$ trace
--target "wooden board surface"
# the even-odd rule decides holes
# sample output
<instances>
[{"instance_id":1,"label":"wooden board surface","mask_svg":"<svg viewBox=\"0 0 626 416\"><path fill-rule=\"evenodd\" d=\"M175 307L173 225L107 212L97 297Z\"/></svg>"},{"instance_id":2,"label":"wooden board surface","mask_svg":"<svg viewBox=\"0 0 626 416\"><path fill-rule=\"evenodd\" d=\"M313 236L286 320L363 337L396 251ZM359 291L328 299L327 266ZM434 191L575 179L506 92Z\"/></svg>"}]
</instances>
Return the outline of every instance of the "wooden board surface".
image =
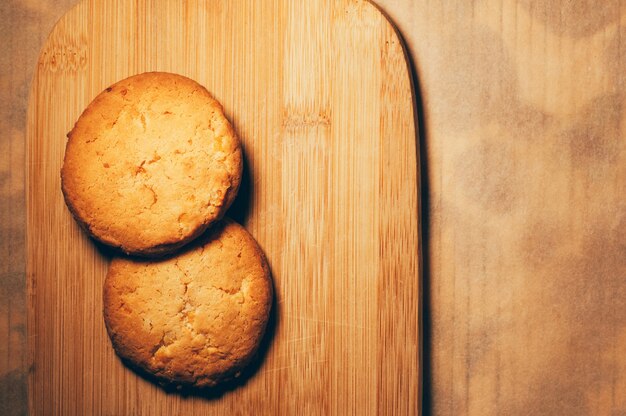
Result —
<instances>
[{"instance_id":1,"label":"wooden board surface","mask_svg":"<svg viewBox=\"0 0 626 416\"><path fill-rule=\"evenodd\" d=\"M27 251L30 413L35 414L206 414L207 410L219 414L416 414L420 397L419 330L419 228L417 139L410 74L401 44L390 22L371 4L365 1L225 0L175 2L164 0L130 2L85 0L65 15L57 24L40 53L31 92L27 124ZM247 226L266 252L273 274L276 296L273 319L261 359L243 384L214 397L171 395L125 368L113 353L101 317L101 291L108 260L78 228L64 205L59 180L66 134L89 101L108 85L129 75L153 70L176 72L197 80L220 100L242 139L246 161L245 179L232 215Z\"/></svg>"}]
</instances>

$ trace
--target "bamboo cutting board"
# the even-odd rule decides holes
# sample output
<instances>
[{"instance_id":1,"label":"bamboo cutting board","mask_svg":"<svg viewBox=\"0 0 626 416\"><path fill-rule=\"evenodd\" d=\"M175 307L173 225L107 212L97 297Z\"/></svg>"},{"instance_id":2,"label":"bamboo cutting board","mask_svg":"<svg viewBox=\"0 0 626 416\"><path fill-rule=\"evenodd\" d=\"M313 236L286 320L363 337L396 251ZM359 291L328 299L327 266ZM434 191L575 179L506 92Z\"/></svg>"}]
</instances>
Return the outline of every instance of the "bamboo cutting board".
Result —
<instances>
[{"instance_id":1,"label":"bamboo cutting board","mask_svg":"<svg viewBox=\"0 0 626 416\"><path fill-rule=\"evenodd\" d=\"M421 388L420 369L419 189L414 108L410 75L400 39L389 21L369 2L349 0L269 0L141 1L85 0L60 19L41 51L31 91L27 131L27 219L29 306L29 401L31 414L181 415L204 414L418 414ZM102 318L101 290L109 259L79 229L63 203L59 175L67 133L88 103L109 84L134 74L152 70L176 72L199 81L222 102L243 143L246 164L244 183L231 214L251 231L266 253L273 273L276 297L272 320L259 358L239 387L212 394L189 396L166 392L124 367L112 351Z\"/></svg>"}]
</instances>

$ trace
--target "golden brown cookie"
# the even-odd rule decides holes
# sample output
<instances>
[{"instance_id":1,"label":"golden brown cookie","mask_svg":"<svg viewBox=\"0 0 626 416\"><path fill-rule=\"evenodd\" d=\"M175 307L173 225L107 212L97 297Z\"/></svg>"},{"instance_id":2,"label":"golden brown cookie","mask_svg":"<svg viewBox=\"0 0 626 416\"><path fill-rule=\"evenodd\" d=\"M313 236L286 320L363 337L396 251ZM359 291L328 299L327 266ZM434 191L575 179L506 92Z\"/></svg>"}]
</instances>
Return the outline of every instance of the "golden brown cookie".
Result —
<instances>
[{"instance_id":1,"label":"golden brown cookie","mask_svg":"<svg viewBox=\"0 0 626 416\"><path fill-rule=\"evenodd\" d=\"M211 386L237 376L255 353L265 330L272 301L272 286L267 263L257 243L245 229L231 220L224 219L182 253L164 260L143 260L121 257L113 259L104 284L104 320L114 348L119 356L133 365L167 383L200 387Z\"/></svg>"},{"instance_id":2,"label":"golden brown cookie","mask_svg":"<svg viewBox=\"0 0 626 416\"><path fill-rule=\"evenodd\" d=\"M156 256L172 252L198 236L214 222L221 218L235 197L241 180L242 160L240 143L220 104L201 85L190 79L176 74L151 72L138 75L120 81L99 94L82 114L69 134L61 173L63 194L70 211L87 232L98 240L133 255Z\"/></svg>"}]
</instances>

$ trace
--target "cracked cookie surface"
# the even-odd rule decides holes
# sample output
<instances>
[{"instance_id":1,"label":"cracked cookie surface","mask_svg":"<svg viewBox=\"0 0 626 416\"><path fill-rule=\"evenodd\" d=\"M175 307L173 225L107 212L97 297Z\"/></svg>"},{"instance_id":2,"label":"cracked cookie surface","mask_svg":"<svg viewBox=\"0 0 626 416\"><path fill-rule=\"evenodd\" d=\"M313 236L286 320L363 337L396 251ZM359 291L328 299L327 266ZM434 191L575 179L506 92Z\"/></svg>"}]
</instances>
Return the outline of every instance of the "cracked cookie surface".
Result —
<instances>
[{"instance_id":1,"label":"cracked cookie surface","mask_svg":"<svg viewBox=\"0 0 626 416\"><path fill-rule=\"evenodd\" d=\"M197 237L213 223L222 217L236 196L241 179L242 159L240 143L221 106L206 89L191 79L175 74L151 72L130 77L111 86L96 97L83 113L69 134L61 175L63 192L68 207L81 226L97 240L133 255L156 256L170 253Z\"/></svg>"},{"instance_id":2,"label":"cracked cookie surface","mask_svg":"<svg viewBox=\"0 0 626 416\"><path fill-rule=\"evenodd\" d=\"M236 377L253 356L263 336L271 307L273 293L270 274L264 255L253 238L243 227L228 219L224 219L178 255L162 260L152 260L121 257L113 259L105 281L103 294L105 323L114 348L119 356L133 365L167 383L205 387Z\"/></svg>"}]
</instances>

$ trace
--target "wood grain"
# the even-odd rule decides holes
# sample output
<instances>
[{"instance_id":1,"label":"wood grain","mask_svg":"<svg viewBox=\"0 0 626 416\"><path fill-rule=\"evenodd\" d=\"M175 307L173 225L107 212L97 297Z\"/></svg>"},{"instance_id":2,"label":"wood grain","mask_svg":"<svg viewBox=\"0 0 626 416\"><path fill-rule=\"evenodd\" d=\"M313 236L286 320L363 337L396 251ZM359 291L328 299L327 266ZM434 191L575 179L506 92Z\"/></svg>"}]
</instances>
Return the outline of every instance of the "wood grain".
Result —
<instances>
[{"instance_id":1,"label":"wood grain","mask_svg":"<svg viewBox=\"0 0 626 416\"><path fill-rule=\"evenodd\" d=\"M29 289L30 413L35 414L228 414L417 414L420 397L419 300L419 191L416 131L410 73L400 41L391 24L373 5L365 1L225 0L175 2L163 0L142 1L84 0L59 21L41 51L31 91L27 130L27 273ZM274 320L261 361L243 385L215 397L171 395L125 368L114 355L103 325L101 291L108 258L77 228L63 202L59 178L66 133L91 99L110 84L129 75L151 70L176 72L198 80L222 102L243 142L247 177L232 215L245 224L262 246L271 265L276 293Z\"/></svg>"},{"instance_id":2,"label":"wood grain","mask_svg":"<svg viewBox=\"0 0 626 416\"><path fill-rule=\"evenodd\" d=\"M26 111L30 82L34 71L37 53L56 21L76 1L70 0L59 0L54 3L23 0L8 0L0 2L0 35L3 52L0 56L0 141L0 415L9 416L27 414L27 385L26 378L27 350L26 346L27 334L26 325L27 321L25 263L25 222L26 214L24 192Z\"/></svg>"}]
</instances>

